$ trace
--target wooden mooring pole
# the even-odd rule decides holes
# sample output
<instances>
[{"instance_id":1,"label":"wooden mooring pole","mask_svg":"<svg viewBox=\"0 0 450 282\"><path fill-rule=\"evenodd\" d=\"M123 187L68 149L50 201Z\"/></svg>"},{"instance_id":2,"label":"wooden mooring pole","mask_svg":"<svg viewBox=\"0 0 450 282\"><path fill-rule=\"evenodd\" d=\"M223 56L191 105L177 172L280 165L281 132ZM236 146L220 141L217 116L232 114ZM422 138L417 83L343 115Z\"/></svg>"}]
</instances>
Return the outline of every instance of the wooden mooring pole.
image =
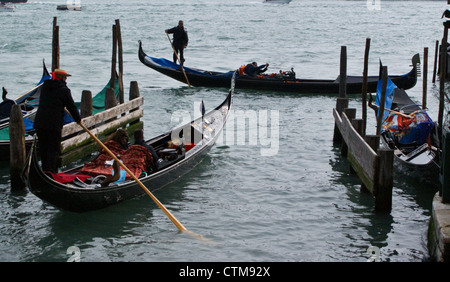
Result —
<instances>
[{"instance_id":1,"label":"wooden mooring pole","mask_svg":"<svg viewBox=\"0 0 450 282\"><path fill-rule=\"evenodd\" d=\"M22 112L19 105L13 105L11 109L10 119L9 124L10 148L10 167L11 191L17 191L25 189L25 185L21 178L21 174L24 167L26 158L25 139L25 127L23 119Z\"/></svg>"},{"instance_id":2,"label":"wooden mooring pole","mask_svg":"<svg viewBox=\"0 0 450 282\"><path fill-rule=\"evenodd\" d=\"M368 85L367 81L368 71L368 64L370 45L370 38L367 38L366 41L365 53L364 58L363 81L362 92L362 118L363 122L362 129L362 136L365 136L366 132L367 118L367 91Z\"/></svg>"},{"instance_id":3,"label":"wooden mooring pole","mask_svg":"<svg viewBox=\"0 0 450 282\"><path fill-rule=\"evenodd\" d=\"M446 21L444 24L444 32L442 41L441 45L440 56L439 61L440 59L440 69L439 108L439 115L438 119L439 127L442 137L441 138L441 144L442 152L440 176L441 180L441 187L439 193L442 199L442 203L450 203L450 133L448 129L443 127L443 120L445 104L445 81L447 77L447 49L448 29L450 26L450 21Z\"/></svg>"},{"instance_id":4,"label":"wooden mooring pole","mask_svg":"<svg viewBox=\"0 0 450 282\"><path fill-rule=\"evenodd\" d=\"M123 51L121 34L120 21L116 18L115 23L112 27L112 50L111 73L111 78L110 87L114 89L115 85L116 75L117 75L119 90L119 102L120 104L124 103L124 96L123 73ZM118 62L118 67L119 71L117 74L117 60Z\"/></svg>"},{"instance_id":5,"label":"wooden mooring pole","mask_svg":"<svg viewBox=\"0 0 450 282\"><path fill-rule=\"evenodd\" d=\"M116 30L117 30L115 25L113 25L112 28L112 53L111 68L110 87L110 88L115 88L116 70L117 60L116 62L117 54L117 34Z\"/></svg>"},{"instance_id":6,"label":"wooden mooring pole","mask_svg":"<svg viewBox=\"0 0 450 282\"><path fill-rule=\"evenodd\" d=\"M52 71L59 68L60 64L60 58L59 39L59 27L57 24L57 17L54 17L53 21L52 46Z\"/></svg>"},{"instance_id":7,"label":"wooden mooring pole","mask_svg":"<svg viewBox=\"0 0 450 282\"><path fill-rule=\"evenodd\" d=\"M436 78L437 66L438 57L439 47L439 42L440 41L436 40L435 47L435 56L434 63L433 74L432 83L435 83Z\"/></svg>"},{"instance_id":8,"label":"wooden mooring pole","mask_svg":"<svg viewBox=\"0 0 450 282\"><path fill-rule=\"evenodd\" d=\"M428 48L426 47L424 48L424 52L423 75L423 88L422 107L424 109L426 109L427 105L427 91L428 67Z\"/></svg>"},{"instance_id":9,"label":"wooden mooring pole","mask_svg":"<svg viewBox=\"0 0 450 282\"><path fill-rule=\"evenodd\" d=\"M445 100L444 102L445 92L445 81L447 77L447 63L446 65L447 57L447 52L448 30L448 26L450 22L446 21L443 25L444 25L444 29L443 36L441 43L440 52L440 79L439 96L439 100L438 123L438 132L442 132L443 117L444 111L444 106Z\"/></svg>"},{"instance_id":10,"label":"wooden mooring pole","mask_svg":"<svg viewBox=\"0 0 450 282\"><path fill-rule=\"evenodd\" d=\"M381 131L381 128L383 120L384 115L385 103L386 91L388 74L387 76L387 66L383 66L382 69L382 90L381 94L380 105L377 117L377 124L376 135L380 135Z\"/></svg>"},{"instance_id":11,"label":"wooden mooring pole","mask_svg":"<svg viewBox=\"0 0 450 282\"><path fill-rule=\"evenodd\" d=\"M340 63L340 77L339 84L339 97L344 98L346 98L347 75L347 50L346 46L341 46Z\"/></svg>"},{"instance_id":12,"label":"wooden mooring pole","mask_svg":"<svg viewBox=\"0 0 450 282\"><path fill-rule=\"evenodd\" d=\"M92 92L88 90L83 90L82 93L81 99L80 112L81 118L84 118L92 115L93 113L93 103Z\"/></svg>"},{"instance_id":13,"label":"wooden mooring pole","mask_svg":"<svg viewBox=\"0 0 450 282\"><path fill-rule=\"evenodd\" d=\"M346 48L345 46L341 46L340 61L340 77L339 92L339 96L337 99L336 104L336 108L339 114L341 115L344 110L344 109L348 107L348 99L346 96L346 85L347 69L346 71L347 65L347 55ZM334 131L333 142L337 143L341 143L342 141L342 136L335 123Z\"/></svg>"},{"instance_id":14,"label":"wooden mooring pole","mask_svg":"<svg viewBox=\"0 0 450 282\"><path fill-rule=\"evenodd\" d=\"M121 33L120 23L119 19L115 19L116 32L116 36L118 52L118 57L119 71L118 75L119 89L119 103L124 103L124 95L123 74L123 51Z\"/></svg>"},{"instance_id":15,"label":"wooden mooring pole","mask_svg":"<svg viewBox=\"0 0 450 282\"><path fill-rule=\"evenodd\" d=\"M377 154L379 157L379 169L378 182L376 188L378 188L374 191L375 199L375 210L384 212L385 211L390 211L392 208L392 200L393 178L393 160L394 156L393 154L393 150L389 149L380 148L377 150Z\"/></svg>"}]
</instances>

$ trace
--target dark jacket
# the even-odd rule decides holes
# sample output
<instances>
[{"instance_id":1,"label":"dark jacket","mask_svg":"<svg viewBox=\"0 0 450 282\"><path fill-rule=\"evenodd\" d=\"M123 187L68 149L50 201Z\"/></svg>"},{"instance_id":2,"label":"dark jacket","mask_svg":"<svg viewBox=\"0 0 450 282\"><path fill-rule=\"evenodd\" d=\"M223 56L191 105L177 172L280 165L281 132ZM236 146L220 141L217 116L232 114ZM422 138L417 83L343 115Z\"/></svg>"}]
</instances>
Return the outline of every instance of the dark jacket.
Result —
<instances>
[{"instance_id":1,"label":"dark jacket","mask_svg":"<svg viewBox=\"0 0 450 282\"><path fill-rule=\"evenodd\" d=\"M172 28L167 31L170 34L174 33L173 34L173 43L174 47L178 47L181 48L188 45L188 40L189 42L187 31L183 28L185 27L179 27L177 26Z\"/></svg>"},{"instance_id":2,"label":"dark jacket","mask_svg":"<svg viewBox=\"0 0 450 282\"><path fill-rule=\"evenodd\" d=\"M34 128L37 129L52 130L61 131L64 124L64 107L69 111L75 122L80 122L81 118L77 108L72 97L70 89L67 86L65 81L61 80L46 80L43 85L39 100L39 105L34 123Z\"/></svg>"},{"instance_id":3,"label":"dark jacket","mask_svg":"<svg viewBox=\"0 0 450 282\"><path fill-rule=\"evenodd\" d=\"M135 140L135 145L140 145L145 147L151 153L153 160L153 167L156 171L158 168L158 164L159 166L158 160L159 158L157 154L152 146L147 144L143 139L137 139L139 140Z\"/></svg>"},{"instance_id":4,"label":"dark jacket","mask_svg":"<svg viewBox=\"0 0 450 282\"><path fill-rule=\"evenodd\" d=\"M252 64L247 64L247 65L244 72L249 76L256 76L266 71L267 70L267 66L265 65L256 66L256 67Z\"/></svg>"}]
</instances>

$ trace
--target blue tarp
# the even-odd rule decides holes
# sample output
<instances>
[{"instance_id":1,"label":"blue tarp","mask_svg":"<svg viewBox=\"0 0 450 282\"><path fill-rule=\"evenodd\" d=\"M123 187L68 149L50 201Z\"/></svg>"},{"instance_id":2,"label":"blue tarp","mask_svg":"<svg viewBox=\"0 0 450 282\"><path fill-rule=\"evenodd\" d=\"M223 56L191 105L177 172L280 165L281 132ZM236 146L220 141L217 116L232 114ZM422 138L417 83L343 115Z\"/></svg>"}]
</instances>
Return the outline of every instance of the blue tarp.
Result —
<instances>
[{"instance_id":1,"label":"blue tarp","mask_svg":"<svg viewBox=\"0 0 450 282\"><path fill-rule=\"evenodd\" d=\"M387 83L385 101L385 109L391 109L392 103L394 96L394 89L398 87L389 79L388 78ZM381 104L382 81L383 80L379 80L377 86L377 88L376 105L380 106ZM386 110L385 111L383 117L383 121L386 119L390 112Z\"/></svg>"}]
</instances>

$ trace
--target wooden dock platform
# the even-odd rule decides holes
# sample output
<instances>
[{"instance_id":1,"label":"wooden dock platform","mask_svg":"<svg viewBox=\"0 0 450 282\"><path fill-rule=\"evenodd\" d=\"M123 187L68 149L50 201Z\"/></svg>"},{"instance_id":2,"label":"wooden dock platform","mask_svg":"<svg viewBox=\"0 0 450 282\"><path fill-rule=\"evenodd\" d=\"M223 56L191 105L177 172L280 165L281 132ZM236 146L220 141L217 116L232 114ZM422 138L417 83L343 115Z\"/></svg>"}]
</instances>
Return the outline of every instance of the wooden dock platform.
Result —
<instances>
[{"instance_id":1,"label":"wooden dock platform","mask_svg":"<svg viewBox=\"0 0 450 282\"><path fill-rule=\"evenodd\" d=\"M431 218L429 223L428 234L428 248L430 256L432 261L441 262L450 262L450 203L443 203L442 198L437 192L432 203L432 213Z\"/></svg>"},{"instance_id":2,"label":"wooden dock platform","mask_svg":"<svg viewBox=\"0 0 450 282\"><path fill-rule=\"evenodd\" d=\"M348 108L348 99L346 96L346 82L341 83L339 96L336 103L336 108L332 109L335 122L335 127L333 139L334 144L341 144L341 154L347 158L351 167L351 171L356 173L362 182L362 191L369 191L375 198L375 211L389 212L392 208L393 168L393 151L389 149L379 148L380 138L379 132L375 135L365 135L366 119L366 101L365 94L366 85L364 85L362 90L363 100L363 119L356 119L356 109ZM341 54L341 68L340 77L346 78L346 48L342 45ZM365 63L364 78L367 83L367 71L368 50L370 43L369 38L366 42ZM387 80L387 69L383 73L383 79Z\"/></svg>"},{"instance_id":3,"label":"wooden dock platform","mask_svg":"<svg viewBox=\"0 0 450 282\"><path fill-rule=\"evenodd\" d=\"M450 21L446 20L443 24L444 28L443 37L441 43L439 58L440 73L439 74L439 111L438 124L441 135L442 150L440 160L440 189L435 195L432 201L431 216L428 229L428 240L427 245L431 261L444 262L450 262L450 118L450 112L444 113L445 103L447 94L445 92L445 83L448 78L447 53L446 44L441 44L448 41L448 28L450 28ZM438 50L438 42L436 42L436 50ZM435 58L435 70L437 60ZM448 116L444 121L444 115ZM447 3L450 4L450 0Z\"/></svg>"}]
</instances>

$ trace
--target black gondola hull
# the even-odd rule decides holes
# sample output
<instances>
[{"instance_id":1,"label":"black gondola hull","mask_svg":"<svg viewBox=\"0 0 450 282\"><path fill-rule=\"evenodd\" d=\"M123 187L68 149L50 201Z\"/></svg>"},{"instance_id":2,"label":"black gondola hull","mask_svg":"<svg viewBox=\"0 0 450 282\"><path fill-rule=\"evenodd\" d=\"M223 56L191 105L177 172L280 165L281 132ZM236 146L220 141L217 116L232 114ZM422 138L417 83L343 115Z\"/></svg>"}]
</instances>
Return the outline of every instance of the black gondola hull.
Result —
<instances>
[{"instance_id":1,"label":"black gondola hull","mask_svg":"<svg viewBox=\"0 0 450 282\"><path fill-rule=\"evenodd\" d=\"M23 179L30 191L42 200L62 209L74 212L85 212L105 208L112 205L144 195L147 192L135 181L128 181L121 183L115 183L111 184L106 187L100 187L93 185L88 185L88 187L76 187L63 184L57 182L43 172L38 162L36 150L32 150L30 165L24 169ZM212 148L224 127L229 115L232 101L233 90L231 90L226 99L222 104L209 113L205 114L204 118L199 118L175 129L147 141L150 144L161 144L171 139L173 133L177 137L179 132L187 126L190 128L195 126L196 130L203 128L211 130L206 132L198 131L200 138L196 145L187 152L177 156L177 158L162 165L159 170L139 179L150 192L161 188L171 183L191 171L195 166L199 164L204 157ZM82 167L77 167L65 173L73 174ZM204 121L213 121L205 124ZM215 116L220 113L220 117Z\"/></svg>"},{"instance_id":2,"label":"black gondola hull","mask_svg":"<svg viewBox=\"0 0 450 282\"><path fill-rule=\"evenodd\" d=\"M262 79L258 78L251 78L247 76L240 76L236 78L236 88L274 91L279 92L288 92L300 94L335 94L339 93L340 82L339 79L332 80L318 79L297 79L289 80L266 78ZM145 65L165 75L183 83L187 83L186 76L190 85L200 87L229 87L232 71L223 73L193 69L197 72L193 73L188 71L182 72L179 68L165 67L153 62L151 58L143 51L141 42L139 42L139 50L138 55L141 62ZM417 70L416 61L419 55L415 55L413 62L413 67L409 73L402 75L390 76L390 79L403 89L409 89L415 86L417 79ZM363 81L363 77L355 76L347 76L347 84L346 94L357 94L362 92ZM376 92L379 76L368 76L367 79L368 92Z\"/></svg>"},{"instance_id":3,"label":"black gondola hull","mask_svg":"<svg viewBox=\"0 0 450 282\"><path fill-rule=\"evenodd\" d=\"M65 185L56 183L49 178L45 176L42 170L38 169L39 164L35 163L30 169L28 183L27 185L32 193L41 199L61 209L73 212L85 212L100 209L142 196L147 192L135 182L122 186L118 185L110 188L88 189L69 187ZM194 157L180 163L166 171L154 174L154 176L140 180L150 192L157 190L167 185L191 171L211 149L210 145L199 154ZM36 163L36 157L32 160Z\"/></svg>"}]
</instances>

